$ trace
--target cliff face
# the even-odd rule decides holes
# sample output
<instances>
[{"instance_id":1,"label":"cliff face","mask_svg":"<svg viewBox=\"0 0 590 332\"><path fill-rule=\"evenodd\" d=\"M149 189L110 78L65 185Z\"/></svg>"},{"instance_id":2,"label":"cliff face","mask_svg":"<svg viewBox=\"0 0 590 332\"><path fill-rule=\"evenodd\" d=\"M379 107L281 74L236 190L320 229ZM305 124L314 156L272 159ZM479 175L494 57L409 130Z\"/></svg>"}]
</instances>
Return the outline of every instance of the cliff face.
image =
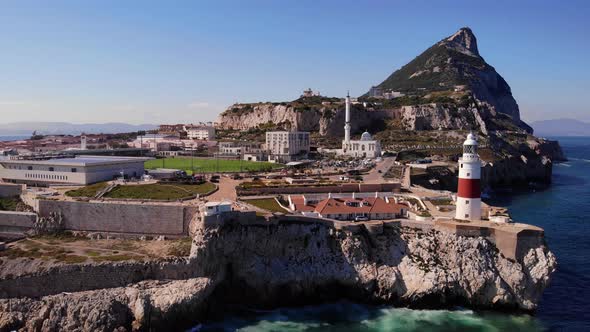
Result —
<instances>
[{"instance_id":1,"label":"cliff face","mask_svg":"<svg viewBox=\"0 0 590 332\"><path fill-rule=\"evenodd\" d=\"M353 105L351 112L351 122L353 134L359 134L366 130L370 130L374 133L384 129L388 120L401 120L399 129L408 130L436 130L440 129L455 130L469 130L474 129L486 133L490 130L520 130L516 125L511 125L511 119L501 123L497 120L502 118L491 105L479 102L471 104L460 105L443 103L434 103L394 107L379 109L369 106L365 107L361 104ZM340 137L344 135L344 107L339 103L330 107L321 107L301 111L291 105L279 105L271 103L262 103L254 105L234 105L220 115L218 121L221 129L245 130L261 128L271 124L286 130L297 130L317 132L321 135Z\"/></svg>"},{"instance_id":2,"label":"cliff face","mask_svg":"<svg viewBox=\"0 0 590 332\"><path fill-rule=\"evenodd\" d=\"M212 271L222 268L228 273L215 294L226 302L244 302L270 306L294 304L345 297L356 300L415 306L440 307L456 305L485 308L504 308L534 310L556 264L554 255L540 242L522 250L522 255L515 260L503 257L493 244L482 238L468 238L435 231L425 232L413 229L385 226L356 234L336 230L320 224L305 224L242 226L236 223L213 229L199 229L194 239L192 253L197 265Z\"/></svg>"},{"instance_id":3,"label":"cliff face","mask_svg":"<svg viewBox=\"0 0 590 332\"><path fill-rule=\"evenodd\" d=\"M286 130L296 130L318 132L322 135L333 136L344 136L344 104L336 103L327 106L316 104L304 109L299 109L295 106L287 103L282 104L270 103L259 103L257 104L239 104L233 105L219 116L218 123L222 129L247 130L263 127L269 124L275 125ZM367 110L361 105L355 105L351 111L352 131L359 133L392 116L392 111Z\"/></svg>"},{"instance_id":4,"label":"cliff face","mask_svg":"<svg viewBox=\"0 0 590 332\"><path fill-rule=\"evenodd\" d=\"M236 220L217 226L200 224L195 230L190 261L159 265L158 273L143 276L157 280L144 280L136 264L112 264L112 273L105 275L92 273L109 269L108 264L97 267L88 266L64 267L5 277L16 282L2 286L23 287L19 290L6 290L12 298L0 299L0 331L18 330L37 331L96 331L173 330L194 326L203 318L222 313L227 304L242 304L253 307L268 307L303 304L347 298L356 301L436 308L442 308L460 305L478 308L534 310L555 269L556 261L541 237L532 237L513 247L505 246L500 249L483 237L458 236L448 232L402 227L395 223L371 225L351 225L346 229L333 227L323 222L298 221L278 222L263 221L255 223ZM64 270L69 281L60 288L35 280L44 276L54 284ZM136 275L131 284L127 284L128 271ZM183 276L180 280L169 280Z\"/></svg>"}]
</instances>

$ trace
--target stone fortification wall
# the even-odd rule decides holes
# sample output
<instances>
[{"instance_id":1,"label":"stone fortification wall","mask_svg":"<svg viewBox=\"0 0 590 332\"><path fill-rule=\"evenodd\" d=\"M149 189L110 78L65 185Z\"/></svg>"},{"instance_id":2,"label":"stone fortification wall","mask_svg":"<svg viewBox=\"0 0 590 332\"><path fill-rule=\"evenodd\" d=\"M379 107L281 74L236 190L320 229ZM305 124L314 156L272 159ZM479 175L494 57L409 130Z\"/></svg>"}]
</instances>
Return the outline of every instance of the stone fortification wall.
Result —
<instances>
[{"instance_id":1,"label":"stone fortification wall","mask_svg":"<svg viewBox=\"0 0 590 332\"><path fill-rule=\"evenodd\" d=\"M4 237L9 238L19 237L23 235L23 233L31 229L36 220L37 216L35 213L25 212L0 211L0 237Z\"/></svg>"},{"instance_id":2,"label":"stone fortification wall","mask_svg":"<svg viewBox=\"0 0 590 332\"><path fill-rule=\"evenodd\" d=\"M489 221L490 226L465 224L459 225L454 223L440 222L436 222L435 227L437 231L452 233L458 236L473 237L483 237L494 243L500 252L507 258L514 260L519 260L532 248L540 246L544 244L544 231L533 226L529 228L511 224L499 225Z\"/></svg>"},{"instance_id":3,"label":"stone fortification wall","mask_svg":"<svg viewBox=\"0 0 590 332\"><path fill-rule=\"evenodd\" d=\"M0 279L0 298L29 297L38 297L65 292L73 292L96 289L120 287L146 280L175 280L192 278L200 271L190 259L183 258L164 261L106 263L90 265L71 265L55 266L33 274L10 276Z\"/></svg>"},{"instance_id":4,"label":"stone fortification wall","mask_svg":"<svg viewBox=\"0 0 590 332\"><path fill-rule=\"evenodd\" d=\"M22 194L21 193L20 197L23 202L27 205L31 207L35 212L38 212L38 204L39 200L37 198L35 194L26 192Z\"/></svg>"},{"instance_id":5,"label":"stone fortification wall","mask_svg":"<svg viewBox=\"0 0 590 332\"><path fill-rule=\"evenodd\" d=\"M126 233L152 235L182 236L188 234L188 226L193 216L196 212L196 208L177 205L160 205L125 203L87 202L43 200L38 200L38 212L40 216L48 216L51 212L62 213L65 229L81 231L96 232Z\"/></svg>"},{"instance_id":6,"label":"stone fortification wall","mask_svg":"<svg viewBox=\"0 0 590 332\"><path fill-rule=\"evenodd\" d=\"M22 186L20 185L10 184L4 183L0 183L0 197L12 197L19 196L22 192Z\"/></svg>"}]
</instances>

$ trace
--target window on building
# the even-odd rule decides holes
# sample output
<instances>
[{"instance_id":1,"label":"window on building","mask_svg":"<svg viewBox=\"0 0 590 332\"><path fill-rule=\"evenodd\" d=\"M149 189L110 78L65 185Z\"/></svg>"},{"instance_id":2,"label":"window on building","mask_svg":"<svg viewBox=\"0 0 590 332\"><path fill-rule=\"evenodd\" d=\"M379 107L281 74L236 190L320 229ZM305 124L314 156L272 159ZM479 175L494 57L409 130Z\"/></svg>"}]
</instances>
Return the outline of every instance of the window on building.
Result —
<instances>
[{"instance_id":1,"label":"window on building","mask_svg":"<svg viewBox=\"0 0 590 332\"><path fill-rule=\"evenodd\" d=\"M49 171L53 172L54 171L54 167L49 167Z\"/></svg>"},{"instance_id":2,"label":"window on building","mask_svg":"<svg viewBox=\"0 0 590 332\"><path fill-rule=\"evenodd\" d=\"M470 173L467 173L466 176L470 176Z\"/></svg>"},{"instance_id":3,"label":"window on building","mask_svg":"<svg viewBox=\"0 0 590 332\"><path fill-rule=\"evenodd\" d=\"M463 168L463 164L461 162L460 167L461 168Z\"/></svg>"},{"instance_id":4,"label":"window on building","mask_svg":"<svg viewBox=\"0 0 590 332\"><path fill-rule=\"evenodd\" d=\"M465 214L465 218L469 218L469 214Z\"/></svg>"},{"instance_id":5,"label":"window on building","mask_svg":"<svg viewBox=\"0 0 590 332\"><path fill-rule=\"evenodd\" d=\"M28 166L27 169L29 170L33 170L33 167L32 166Z\"/></svg>"},{"instance_id":6,"label":"window on building","mask_svg":"<svg viewBox=\"0 0 590 332\"><path fill-rule=\"evenodd\" d=\"M71 172L74 173L78 172L77 171L77 168L71 168Z\"/></svg>"},{"instance_id":7,"label":"window on building","mask_svg":"<svg viewBox=\"0 0 590 332\"><path fill-rule=\"evenodd\" d=\"M466 204L468 205L469 204L469 200L466 200Z\"/></svg>"}]
</instances>

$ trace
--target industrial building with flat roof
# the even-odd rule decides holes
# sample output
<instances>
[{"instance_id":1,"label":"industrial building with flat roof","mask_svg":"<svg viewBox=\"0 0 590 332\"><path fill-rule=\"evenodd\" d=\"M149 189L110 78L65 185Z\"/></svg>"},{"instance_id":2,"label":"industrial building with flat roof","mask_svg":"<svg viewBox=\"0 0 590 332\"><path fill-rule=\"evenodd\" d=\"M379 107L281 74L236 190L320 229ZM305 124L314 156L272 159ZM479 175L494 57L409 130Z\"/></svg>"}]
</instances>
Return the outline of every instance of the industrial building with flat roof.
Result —
<instances>
[{"instance_id":1,"label":"industrial building with flat roof","mask_svg":"<svg viewBox=\"0 0 590 332\"><path fill-rule=\"evenodd\" d=\"M10 159L0 160L0 179L6 182L21 183L37 186L44 186L52 184L68 184L85 185L103 181L112 180L119 177L134 178L141 177L144 173L144 162L150 158L130 157L100 156L82 156L84 157L66 158L61 158L42 160L20 160Z\"/></svg>"}]
</instances>

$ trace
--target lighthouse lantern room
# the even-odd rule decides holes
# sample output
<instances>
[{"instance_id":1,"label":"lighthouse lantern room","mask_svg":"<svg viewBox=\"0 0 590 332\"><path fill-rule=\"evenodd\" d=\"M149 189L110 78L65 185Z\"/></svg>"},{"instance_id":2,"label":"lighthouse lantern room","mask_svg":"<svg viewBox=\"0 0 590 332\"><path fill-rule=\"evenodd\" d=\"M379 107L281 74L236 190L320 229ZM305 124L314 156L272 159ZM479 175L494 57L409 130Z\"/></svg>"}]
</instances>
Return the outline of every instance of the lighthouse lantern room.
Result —
<instances>
[{"instance_id":1,"label":"lighthouse lantern room","mask_svg":"<svg viewBox=\"0 0 590 332\"><path fill-rule=\"evenodd\" d=\"M459 161L459 177L457 198L456 205L456 219L463 220L481 220L481 190L480 186L481 168L480 160L477 152L478 144L476 136L471 132L463 144L463 154Z\"/></svg>"}]
</instances>

